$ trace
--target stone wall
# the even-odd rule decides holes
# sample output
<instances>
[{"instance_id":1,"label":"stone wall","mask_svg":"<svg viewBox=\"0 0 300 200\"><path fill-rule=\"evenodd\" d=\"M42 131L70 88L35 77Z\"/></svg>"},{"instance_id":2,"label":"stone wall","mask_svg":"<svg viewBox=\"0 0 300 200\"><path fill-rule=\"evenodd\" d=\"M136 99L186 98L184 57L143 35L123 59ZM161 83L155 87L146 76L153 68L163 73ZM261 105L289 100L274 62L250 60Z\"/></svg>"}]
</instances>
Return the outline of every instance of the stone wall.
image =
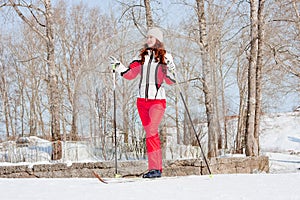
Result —
<instances>
[{"instance_id":1,"label":"stone wall","mask_svg":"<svg viewBox=\"0 0 300 200\"><path fill-rule=\"evenodd\" d=\"M79 163L67 164L63 163L49 164L23 165L11 166L0 166L0 178L76 178L93 178L92 171L95 171L103 177L114 177L115 171L115 167L114 162L90 162L88 163ZM261 156L259 157L226 158L215 158L208 161L210 169L213 174L236 173L246 173L269 172L269 162L268 157ZM198 159L187 159L185 160L170 160L164 161L164 167L163 176L175 176L198 175L204 175L209 173L204 162ZM144 173L147 168L147 161L120 161L118 164L118 173L124 177L132 177L139 176Z\"/></svg>"}]
</instances>

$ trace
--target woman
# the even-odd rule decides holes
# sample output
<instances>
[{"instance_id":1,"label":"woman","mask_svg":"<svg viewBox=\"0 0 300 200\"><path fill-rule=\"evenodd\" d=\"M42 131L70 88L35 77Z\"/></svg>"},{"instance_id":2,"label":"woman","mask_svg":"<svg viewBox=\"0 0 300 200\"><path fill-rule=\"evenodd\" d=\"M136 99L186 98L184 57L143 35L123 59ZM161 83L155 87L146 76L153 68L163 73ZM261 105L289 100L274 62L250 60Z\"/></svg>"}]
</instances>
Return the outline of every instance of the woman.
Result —
<instances>
[{"instance_id":1,"label":"woman","mask_svg":"<svg viewBox=\"0 0 300 200\"><path fill-rule=\"evenodd\" d=\"M158 129L166 108L166 97L164 88L162 86L163 82L170 84L175 83L175 78L173 73L175 67L172 56L164 50L163 39L163 32L158 28L151 28L147 34L147 41L140 53L139 59L132 61L128 68L126 67L113 57L111 57L112 63L116 68L116 71L125 79L131 80L140 75L139 88L139 96L137 99L137 106L139 115L146 134L146 142L148 161L148 172L143 175L143 178L154 178L161 177L162 171L162 153L160 145L160 138Z\"/></svg>"}]
</instances>

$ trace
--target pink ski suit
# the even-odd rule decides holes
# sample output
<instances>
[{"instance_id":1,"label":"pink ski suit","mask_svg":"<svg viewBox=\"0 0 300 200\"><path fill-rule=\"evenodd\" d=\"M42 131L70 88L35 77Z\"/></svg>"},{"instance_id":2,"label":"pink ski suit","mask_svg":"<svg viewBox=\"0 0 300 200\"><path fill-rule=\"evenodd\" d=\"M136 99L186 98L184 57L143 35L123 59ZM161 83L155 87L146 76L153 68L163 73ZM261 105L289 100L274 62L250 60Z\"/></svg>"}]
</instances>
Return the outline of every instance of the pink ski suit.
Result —
<instances>
[{"instance_id":1,"label":"pink ski suit","mask_svg":"<svg viewBox=\"0 0 300 200\"><path fill-rule=\"evenodd\" d=\"M140 75L139 88L139 96L137 99L137 106L139 114L141 121L146 133L146 142L148 161L148 169L150 170L154 169L162 171L162 153L160 145L160 138L158 132L159 125L163 117L166 107L166 97L164 88L162 86L163 82L165 82L169 85L175 83L175 79L174 74L168 71L168 67L164 64L157 62L153 58L153 53L150 49L149 52L145 57L145 61L143 65L142 65L140 60L134 60L129 66L129 68L122 66L118 69L115 69L126 79L131 80L137 77L137 75ZM166 56L172 59L171 55L167 53Z\"/></svg>"}]
</instances>

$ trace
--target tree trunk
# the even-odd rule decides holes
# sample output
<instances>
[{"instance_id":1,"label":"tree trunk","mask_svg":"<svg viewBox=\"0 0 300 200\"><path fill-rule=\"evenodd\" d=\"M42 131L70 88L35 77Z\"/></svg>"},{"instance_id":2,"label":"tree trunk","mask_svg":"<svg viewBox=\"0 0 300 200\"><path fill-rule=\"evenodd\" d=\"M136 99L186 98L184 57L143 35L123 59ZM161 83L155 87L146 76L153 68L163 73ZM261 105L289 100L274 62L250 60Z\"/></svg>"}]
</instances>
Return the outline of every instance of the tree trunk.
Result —
<instances>
[{"instance_id":1,"label":"tree trunk","mask_svg":"<svg viewBox=\"0 0 300 200\"><path fill-rule=\"evenodd\" d=\"M184 114L184 122L183 143L185 145L191 145L193 140L192 139L191 135L193 132L193 131L192 127L190 123L188 114L185 109ZM187 105L189 105L189 97L188 99L189 95L187 93L184 98Z\"/></svg>"},{"instance_id":2,"label":"tree trunk","mask_svg":"<svg viewBox=\"0 0 300 200\"><path fill-rule=\"evenodd\" d=\"M257 0L252 0L250 1L251 13L250 15L251 19L251 46L249 62L248 75L248 90L247 121L246 134L245 138L246 142L246 155L249 156L257 156L258 154L258 144L254 134L255 134L255 122L256 100L256 72L257 60L258 38L258 21L257 17L258 7L257 8L258 3Z\"/></svg>"},{"instance_id":3,"label":"tree trunk","mask_svg":"<svg viewBox=\"0 0 300 200\"><path fill-rule=\"evenodd\" d=\"M10 122L11 117L10 116L10 109L8 97L8 94L6 86L6 79L4 74L1 74L1 85L0 85L2 97L3 109L4 114L5 118L6 135L6 138L9 139L11 135L10 134L9 128L11 123Z\"/></svg>"},{"instance_id":4,"label":"tree trunk","mask_svg":"<svg viewBox=\"0 0 300 200\"><path fill-rule=\"evenodd\" d=\"M245 134L246 130L247 110L247 83L244 82L247 78L247 71L248 65L247 67L242 64L240 57L241 53L239 51L239 55L237 57L237 74L236 72L237 81L239 92L239 113L236 138L235 139L235 153L241 154L244 152L245 144ZM242 48L240 51L244 51Z\"/></svg>"},{"instance_id":5,"label":"tree trunk","mask_svg":"<svg viewBox=\"0 0 300 200\"><path fill-rule=\"evenodd\" d=\"M178 99L178 95L176 95L175 98L175 120L176 130L177 140L177 144L182 144L180 131L179 120L179 110L178 105L179 101ZM177 91L176 92L177 94Z\"/></svg>"},{"instance_id":6,"label":"tree trunk","mask_svg":"<svg viewBox=\"0 0 300 200\"><path fill-rule=\"evenodd\" d=\"M221 93L222 97L222 106L223 114L222 118L223 116L224 132L224 149L226 150L228 149L227 134L228 130L227 132L227 110L225 100L226 102L225 97L225 82L222 78L221 85L222 89ZM223 72L224 71L220 70L221 74L220 73L220 77L223 77ZM222 144L222 139L221 141L221 146Z\"/></svg>"},{"instance_id":7,"label":"tree trunk","mask_svg":"<svg viewBox=\"0 0 300 200\"><path fill-rule=\"evenodd\" d=\"M60 101L58 87L58 79L56 71L55 62L55 55L54 38L53 15L53 11L51 5L51 0L44 0L45 8L46 27L47 59L47 63L49 70L49 84L50 102L51 124L51 129L52 141L54 142L53 149L53 155L52 159L54 160L61 159L62 152L61 144L60 139L61 141L60 128L60 111L59 113L60 108L59 103Z\"/></svg>"},{"instance_id":8,"label":"tree trunk","mask_svg":"<svg viewBox=\"0 0 300 200\"><path fill-rule=\"evenodd\" d=\"M129 121L130 117L128 116L130 116L129 112L128 105L127 103L123 103L122 105L123 119L123 127L124 139L124 143L127 144L129 143L129 123L130 123ZM127 85L123 80L124 88L123 86L122 97L123 101L124 99L128 99L129 98L128 95L128 91L126 90L127 86Z\"/></svg>"},{"instance_id":9,"label":"tree trunk","mask_svg":"<svg viewBox=\"0 0 300 200\"><path fill-rule=\"evenodd\" d=\"M200 38L200 45L201 55L203 67L203 79L202 77L203 85L203 90L205 97L205 103L207 119L208 129L208 156L209 158L217 156L217 135L218 130L220 130L215 108L216 103L213 102L218 99L213 99L213 87L212 89L213 83L213 72L211 71L208 57L209 55L207 38L206 27L206 23L204 5L204 0L196 0L197 8L197 12L199 28Z\"/></svg>"},{"instance_id":10,"label":"tree trunk","mask_svg":"<svg viewBox=\"0 0 300 200\"><path fill-rule=\"evenodd\" d=\"M70 135L70 140L75 141L79 140L77 126L77 111L73 110L72 113L73 113L72 118L71 130Z\"/></svg>"},{"instance_id":11,"label":"tree trunk","mask_svg":"<svg viewBox=\"0 0 300 200\"><path fill-rule=\"evenodd\" d=\"M152 15L151 11L150 0L144 0L145 7L146 13L146 24L148 28L151 27L153 27L154 24L153 23Z\"/></svg>"},{"instance_id":12,"label":"tree trunk","mask_svg":"<svg viewBox=\"0 0 300 200\"><path fill-rule=\"evenodd\" d=\"M264 19L263 15L264 7L264 0L259 0L258 17L258 52L257 56L256 77L256 101L255 120L255 124L254 137L258 145L258 153L259 151L259 136L260 122L260 118L262 111L262 77L263 57L264 37L264 27L263 29Z\"/></svg>"},{"instance_id":13,"label":"tree trunk","mask_svg":"<svg viewBox=\"0 0 300 200\"><path fill-rule=\"evenodd\" d=\"M246 116L247 110L245 109L245 105L246 103L243 95L242 97L241 95L240 100L239 115L237 129L237 133L235 141L235 153L239 154L243 154L244 145L244 141L246 128Z\"/></svg>"}]
</instances>

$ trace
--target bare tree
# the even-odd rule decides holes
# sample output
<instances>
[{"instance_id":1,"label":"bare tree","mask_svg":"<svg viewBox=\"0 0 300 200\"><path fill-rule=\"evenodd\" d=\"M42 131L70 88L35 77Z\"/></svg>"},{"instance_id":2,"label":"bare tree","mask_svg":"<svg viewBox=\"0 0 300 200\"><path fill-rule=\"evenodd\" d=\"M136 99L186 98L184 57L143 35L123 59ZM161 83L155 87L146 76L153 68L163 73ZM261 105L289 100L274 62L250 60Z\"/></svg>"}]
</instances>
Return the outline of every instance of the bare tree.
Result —
<instances>
[{"instance_id":1,"label":"bare tree","mask_svg":"<svg viewBox=\"0 0 300 200\"><path fill-rule=\"evenodd\" d=\"M204 4L204 0L196 0L197 8L197 13L199 29L199 35L200 39L199 42L201 54L202 62L203 74L202 76L203 90L205 97L205 103L207 119L208 127L208 156L209 158L217 156L217 135L220 128L219 123L217 119L216 101L216 97L213 97L213 90L214 90L213 86L215 85L213 81L213 71L211 70L211 66L214 66L214 63L209 63L209 47L207 39L206 22Z\"/></svg>"},{"instance_id":2,"label":"bare tree","mask_svg":"<svg viewBox=\"0 0 300 200\"><path fill-rule=\"evenodd\" d=\"M55 62L54 34L53 23L53 12L51 2L51 0L43 0L42 3L44 7L44 10L32 4L28 4L24 1L22 5L19 1L17 4L14 0L9 0L10 4L21 19L35 32L43 39L46 44L47 50L47 58L46 58L48 69L48 90L50 107L51 121L51 133L53 141L57 141L61 140L60 129L60 105L57 75L56 71ZM54 144L54 150L53 159L61 159L60 142ZM23 7L27 9L31 13L31 17L35 20L35 22L27 17L25 15L18 7ZM35 13L43 14L45 20L38 19Z\"/></svg>"},{"instance_id":3,"label":"bare tree","mask_svg":"<svg viewBox=\"0 0 300 200\"><path fill-rule=\"evenodd\" d=\"M251 36L251 41L248 76L248 97L247 122L247 126L245 138L246 142L246 156L259 156L259 123L261 111L261 79L262 57L263 29L262 28L263 22L262 13L264 4L264 0L251 0L250 3Z\"/></svg>"},{"instance_id":4,"label":"bare tree","mask_svg":"<svg viewBox=\"0 0 300 200\"><path fill-rule=\"evenodd\" d=\"M295 0L291 0L286 2L274 2L271 6L270 13L277 13L269 20L273 23L269 24L271 31L276 30L273 34L269 36L269 40L268 45L270 49L270 53L275 61L276 69L283 71L292 75L299 78L300 74L299 48L300 20L299 7L299 2Z\"/></svg>"},{"instance_id":5,"label":"bare tree","mask_svg":"<svg viewBox=\"0 0 300 200\"><path fill-rule=\"evenodd\" d=\"M257 35L258 39L257 61L256 72L256 98L255 115L254 136L254 137L258 144L258 154L259 152L259 142L260 122L260 117L262 113L262 75L263 61L263 57L264 39L264 6L265 2L264 0L260 0L259 2L258 9L258 31Z\"/></svg>"},{"instance_id":6,"label":"bare tree","mask_svg":"<svg viewBox=\"0 0 300 200\"><path fill-rule=\"evenodd\" d=\"M245 141L246 124L247 110L246 99L247 101L247 87L246 83L248 82L244 81L247 79L247 65L245 59L242 58L242 54L244 50L243 47L240 47L240 51L238 51L237 60L237 73L236 71L237 82L239 93L239 106L237 127L237 131L235 139L235 145L234 152L240 154L242 154L244 149Z\"/></svg>"},{"instance_id":7,"label":"bare tree","mask_svg":"<svg viewBox=\"0 0 300 200\"><path fill-rule=\"evenodd\" d=\"M9 138L11 137L9 136L15 136L15 131L10 131L9 127L13 128L12 126L10 113L12 112L10 110L11 106L9 105L9 101L8 97L9 97L8 93L6 75L6 68L4 63L2 60L1 65L1 78L0 87L2 103L3 110L5 119L6 137ZM11 134L9 133L12 132Z\"/></svg>"}]
</instances>

